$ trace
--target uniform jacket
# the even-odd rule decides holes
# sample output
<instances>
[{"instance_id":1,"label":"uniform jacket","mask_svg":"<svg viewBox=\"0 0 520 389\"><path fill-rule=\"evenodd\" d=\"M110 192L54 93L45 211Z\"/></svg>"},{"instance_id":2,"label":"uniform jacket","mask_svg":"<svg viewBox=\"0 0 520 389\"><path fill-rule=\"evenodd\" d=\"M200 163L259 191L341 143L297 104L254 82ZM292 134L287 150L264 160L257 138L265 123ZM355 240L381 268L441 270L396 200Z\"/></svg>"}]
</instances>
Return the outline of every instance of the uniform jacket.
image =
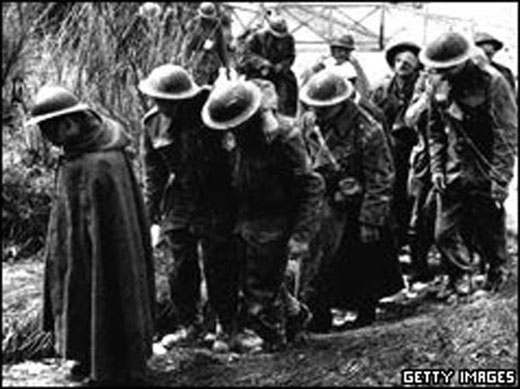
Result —
<instances>
[{"instance_id":1,"label":"uniform jacket","mask_svg":"<svg viewBox=\"0 0 520 389\"><path fill-rule=\"evenodd\" d=\"M500 64L493 61L492 60L491 65L492 66L496 69L503 75L514 92L516 93L516 88L515 79L513 74L510 69L505 66Z\"/></svg>"},{"instance_id":2,"label":"uniform jacket","mask_svg":"<svg viewBox=\"0 0 520 389\"><path fill-rule=\"evenodd\" d=\"M297 104L298 86L295 74L291 69L295 59L295 44L293 36L289 34L283 37L276 37L267 29L261 29L251 34L246 41L244 53L240 61L240 67L249 78L264 78L274 83L279 99L279 112L285 115L292 116L296 116ZM282 71L277 73L271 68L278 64L283 64ZM261 69L266 66L270 68L270 73L266 76L261 74Z\"/></svg>"},{"instance_id":3,"label":"uniform jacket","mask_svg":"<svg viewBox=\"0 0 520 389\"><path fill-rule=\"evenodd\" d=\"M93 378L98 379L113 367L111 363L115 357L129 371L144 371L146 359L152 354L152 345L155 296L154 269L149 233L149 227L140 188L135 178L131 163L123 148L130 142L121 126L107 119L93 137L66 151L57 170L56 188L49 225L45 261L43 326L46 331L56 331L57 351L65 358L92 362Z\"/></svg>"},{"instance_id":4,"label":"uniform jacket","mask_svg":"<svg viewBox=\"0 0 520 389\"><path fill-rule=\"evenodd\" d=\"M407 80L401 88L399 85L395 76L385 78L379 85L375 87L372 96L372 100L378 107L382 109L385 115L387 123L391 133L395 134L395 130L405 128L404 115L413 95L415 83L419 75L418 71L414 76ZM405 141L411 145L415 144L416 140L414 131L407 131Z\"/></svg>"},{"instance_id":5,"label":"uniform jacket","mask_svg":"<svg viewBox=\"0 0 520 389\"><path fill-rule=\"evenodd\" d=\"M247 70L251 73L250 77L254 78L259 75L260 69L264 66L273 66L280 63L284 64L284 71L279 73L280 77L290 72L295 59L295 42L293 36L289 34L284 37L276 37L267 29L262 29L252 34L246 42L246 49L242 60Z\"/></svg>"},{"instance_id":6,"label":"uniform jacket","mask_svg":"<svg viewBox=\"0 0 520 389\"><path fill-rule=\"evenodd\" d=\"M324 140L333 158L320 146L316 132L308 128L304 130L314 167L324 176L326 183L326 191L329 201L334 201L334 197L341 191L340 182L346 178L353 178L360 188L360 192L354 195L346 201L358 201L360 212L359 221L363 223L380 226L388 224L394 179L394 169L390 149L382 125L365 112L353 104L348 104L332 123L325 124L315 123L320 127Z\"/></svg>"},{"instance_id":7,"label":"uniform jacket","mask_svg":"<svg viewBox=\"0 0 520 389\"><path fill-rule=\"evenodd\" d=\"M146 204L152 222L162 224L163 229L190 228L206 232L218 230L222 227L221 223L227 224L233 219L234 201L231 191L231 156L222 146L222 133L207 129L202 122L200 112L208 93L203 90L194 100L183 108L180 117L172 121L154 108L146 114L143 120L144 128L141 144L144 172L144 191Z\"/></svg>"},{"instance_id":8,"label":"uniform jacket","mask_svg":"<svg viewBox=\"0 0 520 389\"><path fill-rule=\"evenodd\" d=\"M430 152L432 173L445 173L448 185L455 182L463 188L478 188L488 192L492 179L506 189L512 177L517 144L517 107L512 93L504 77L491 66L478 66L471 63L464 70L464 79L455 82L451 87L447 102L443 105L434 100L430 122Z\"/></svg>"},{"instance_id":9,"label":"uniform jacket","mask_svg":"<svg viewBox=\"0 0 520 389\"><path fill-rule=\"evenodd\" d=\"M308 242L319 226L317 219L320 209L324 187L323 179L317 174L312 171L300 131L294 128L288 123L282 123L278 133L274 137L262 150L255 154L245 153L239 147L237 150L234 173L234 181L239 197L238 203L239 207L238 220L236 231L247 240L259 243L264 243L287 239L292 236L296 240L300 242Z\"/></svg>"},{"instance_id":10,"label":"uniform jacket","mask_svg":"<svg viewBox=\"0 0 520 389\"><path fill-rule=\"evenodd\" d=\"M215 23L207 26L203 26L203 19L197 16L187 25L187 33L181 49L183 67L191 70L195 81L198 85L211 84L217 79L219 67L228 67L228 56L226 44L223 36L221 24Z\"/></svg>"}]
</instances>

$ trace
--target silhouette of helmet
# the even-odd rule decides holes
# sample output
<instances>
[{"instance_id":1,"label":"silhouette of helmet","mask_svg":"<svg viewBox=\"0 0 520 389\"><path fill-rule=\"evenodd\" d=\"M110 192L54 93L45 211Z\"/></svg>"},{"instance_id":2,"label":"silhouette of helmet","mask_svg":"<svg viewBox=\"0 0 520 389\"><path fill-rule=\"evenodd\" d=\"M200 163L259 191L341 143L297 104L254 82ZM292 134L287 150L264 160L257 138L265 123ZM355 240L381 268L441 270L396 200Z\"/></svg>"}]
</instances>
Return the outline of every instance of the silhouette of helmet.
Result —
<instances>
[{"instance_id":1,"label":"silhouette of helmet","mask_svg":"<svg viewBox=\"0 0 520 389\"><path fill-rule=\"evenodd\" d=\"M439 68L439 69L452 67L463 63L467 60L471 58L473 51L473 47L470 41L461 34L456 32L448 32L439 36L425 47L419 54L419 59L427 68Z\"/></svg>"},{"instance_id":2,"label":"silhouette of helmet","mask_svg":"<svg viewBox=\"0 0 520 389\"><path fill-rule=\"evenodd\" d=\"M154 98L162 99L175 100L188 99L198 94L200 90L199 86L194 82L192 78L184 68L180 66L171 64L167 64L156 67L152 71L148 77L140 82L138 88L143 93Z\"/></svg>"},{"instance_id":3,"label":"silhouette of helmet","mask_svg":"<svg viewBox=\"0 0 520 389\"><path fill-rule=\"evenodd\" d=\"M353 36L349 34L345 34L332 40L331 44L330 42L330 47L332 48L337 47L344 48L349 50L353 50L355 49L355 45Z\"/></svg>"},{"instance_id":4,"label":"silhouette of helmet","mask_svg":"<svg viewBox=\"0 0 520 389\"><path fill-rule=\"evenodd\" d=\"M400 41L393 44L388 47L385 54L385 58L388 64L392 68L394 65L395 57L400 53L404 51L409 51L413 53L417 58L422 47L417 44L413 42L409 41Z\"/></svg>"},{"instance_id":5,"label":"silhouette of helmet","mask_svg":"<svg viewBox=\"0 0 520 389\"><path fill-rule=\"evenodd\" d=\"M354 88L351 82L346 79L336 72L329 70L324 70L313 75L310 79L302 88L299 97L302 102L308 106L321 107L331 106L339 103L351 97L354 92Z\"/></svg>"},{"instance_id":6,"label":"silhouette of helmet","mask_svg":"<svg viewBox=\"0 0 520 389\"><path fill-rule=\"evenodd\" d=\"M80 111L91 110L87 104L81 103L75 95L67 89L61 86L53 85L49 85L41 88L36 95L35 102L31 110L32 118L27 121L27 125L37 124L43 121Z\"/></svg>"},{"instance_id":7,"label":"silhouette of helmet","mask_svg":"<svg viewBox=\"0 0 520 389\"><path fill-rule=\"evenodd\" d=\"M217 16L217 12L215 4L211 2L202 2L199 7L197 11L199 16L203 18L210 19L215 19Z\"/></svg>"},{"instance_id":8,"label":"silhouette of helmet","mask_svg":"<svg viewBox=\"0 0 520 389\"><path fill-rule=\"evenodd\" d=\"M490 34L485 32L477 32L474 37L474 42L477 46L488 43L493 45L496 51L500 50L503 46L503 43L499 40L494 37Z\"/></svg>"},{"instance_id":9,"label":"silhouette of helmet","mask_svg":"<svg viewBox=\"0 0 520 389\"><path fill-rule=\"evenodd\" d=\"M202 118L204 123L210 128L216 130L225 130L236 127L244 123L258 111L261 105L262 97L262 91L251 81L238 80L228 82L220 85L211 92L202 110Z\"/></svg>"}]
</instances>

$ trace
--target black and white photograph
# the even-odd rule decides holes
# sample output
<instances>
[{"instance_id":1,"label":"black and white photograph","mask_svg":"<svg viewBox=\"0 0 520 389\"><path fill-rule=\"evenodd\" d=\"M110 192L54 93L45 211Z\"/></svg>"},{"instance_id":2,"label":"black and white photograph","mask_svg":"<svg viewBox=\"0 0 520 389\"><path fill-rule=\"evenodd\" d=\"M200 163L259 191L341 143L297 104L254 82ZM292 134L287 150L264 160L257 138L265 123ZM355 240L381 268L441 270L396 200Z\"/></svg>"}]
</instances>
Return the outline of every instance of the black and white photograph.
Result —
<instances>
[{"instance_id":1,"label":"black and white photograph","mask_svg":"<svg viewBox=\"0 0 520 389\"><path fill-rule=\"evenodd\" d=\"M2 387L418 387L518 387L518 2L100 2L2 2Z\"/></svg>"}]
</instances>

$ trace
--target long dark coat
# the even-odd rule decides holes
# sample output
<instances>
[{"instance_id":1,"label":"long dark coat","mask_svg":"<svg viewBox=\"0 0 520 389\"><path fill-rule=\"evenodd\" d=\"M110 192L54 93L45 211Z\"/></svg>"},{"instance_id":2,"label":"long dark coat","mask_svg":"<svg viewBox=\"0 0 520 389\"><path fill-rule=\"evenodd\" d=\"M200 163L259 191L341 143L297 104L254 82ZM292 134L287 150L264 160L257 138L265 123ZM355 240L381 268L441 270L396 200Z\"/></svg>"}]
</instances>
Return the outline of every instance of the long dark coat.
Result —
<instances>
[{"instance_id":1,"label":"long dark coat","mask_svg":"<svg viewBox=\"0 0 520 389\"><path fill-rule=\"evenodd\" d=\"M319 299L332 307L349 307L366 298L376 299L395 293L403 287L400 268L389 226L394 172L390 148L381 125L351 102L336 118L333 122L321 125L325 143L327 144L330 154L320 147L313 131L305 130L307 144L316 170L324 176L326 183L326 204L323 215L321 229L313 246L313 260L309 262L305 271L305 286L304 299L314 300L313 293L320 295ZM381 240L371 243L362 243L360 239L360 228L361 222L380 227L382 234ZM347 178L353 179L359 189L351 194L337 198L341 191L340 182Z\"/></svg>"},{"instance_id":2,"label":"long dark coat","mask_svg":"<svg viewBox=\"0 0 520 389\"><path fill-rule=\"evenodd\" d=\"M141 192L128 157L123 149L129 141L121 126L106 119L89 140L65 153L57 173L56 192L49 224L45 264L43 329L49 331L55 331L57 352L64 358L91 363L91 378L98 380L105 379L121 369L138 376L144 372L146 361L152 352L152 346L155 294L154 273L148 223Z\"/></svg>"}]
</instances>

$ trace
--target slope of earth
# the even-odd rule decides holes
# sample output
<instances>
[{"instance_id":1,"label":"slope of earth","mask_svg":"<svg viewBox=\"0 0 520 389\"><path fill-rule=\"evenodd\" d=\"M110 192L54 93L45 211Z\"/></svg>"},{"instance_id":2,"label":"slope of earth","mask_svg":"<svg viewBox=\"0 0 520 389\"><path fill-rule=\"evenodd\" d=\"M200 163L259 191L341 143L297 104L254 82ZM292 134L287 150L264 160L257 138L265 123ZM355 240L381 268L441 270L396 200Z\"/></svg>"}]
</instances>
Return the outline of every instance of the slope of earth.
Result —
<instances>
[{"instance_id":1,"label":"slope of earth","mask_svg":"<svg viewBox=\"0 0 520 389\"><path fill-rule=\"evenodd\" d=\"M517 377L518 350L517 267L516 237L514 247L510 247L512 275L503 291L495 295L478 292L464 301L454 301L449 304L434 302L425 295L418 299L388 305L380 312L375 325L353 331L321 335L310 335L306 341L277 354L238 355L234 354L213 354L209 349L188 347L171 349L167 354L154 356L150 362L150 383L156 386L360 386L401 385L401 373L403 369L514 369ZM41 285L41 263L8 265L3 263L3 302L4 319L8 310L34 309L35 285ZM7 365L3 365L3 386L76 386L65 380L66 367L55 358ZM31 296L20 300L21 285L33 285L25 291ZM450 385L458 385L455 374ZM19 303L16 307L14 295L18 295Z\"/></svg>"}]
</instances>

